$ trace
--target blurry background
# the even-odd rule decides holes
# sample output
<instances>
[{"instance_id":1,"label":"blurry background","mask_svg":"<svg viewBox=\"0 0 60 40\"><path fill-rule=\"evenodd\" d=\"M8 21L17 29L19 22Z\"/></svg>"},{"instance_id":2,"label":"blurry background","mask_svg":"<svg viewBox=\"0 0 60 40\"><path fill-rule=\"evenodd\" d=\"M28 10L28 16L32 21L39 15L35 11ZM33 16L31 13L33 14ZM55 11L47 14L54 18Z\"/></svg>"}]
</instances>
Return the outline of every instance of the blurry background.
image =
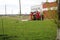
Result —
<instances>
[{"instance_id":1,"label":"blurry background","mask_svg":"<svg viewBox=\"0 0 60 40\"><path fill-rule=\"evenodd\" d=\"M3 14L4 16L5 12L5 5L6 7L6 14L19 14L19 0L0 0L0 15ZM39 1L35 0L20 0L21 2L21 13L24 14L30 14L31 8L31 6L37 5L41 5L43 3L41 2L46 2L46 0L37 0ZM47 0L50 2L54 2L56 0Z\"/></svg>"}]
</instances>

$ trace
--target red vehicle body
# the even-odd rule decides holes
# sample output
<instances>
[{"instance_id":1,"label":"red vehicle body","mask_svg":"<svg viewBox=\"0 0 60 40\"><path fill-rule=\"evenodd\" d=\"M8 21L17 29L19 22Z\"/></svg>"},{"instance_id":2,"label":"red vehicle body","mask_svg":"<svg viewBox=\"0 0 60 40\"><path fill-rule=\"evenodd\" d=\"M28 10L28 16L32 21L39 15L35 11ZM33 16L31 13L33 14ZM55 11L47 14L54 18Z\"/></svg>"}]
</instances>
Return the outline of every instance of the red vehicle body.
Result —
<instances>
[{"instance_id":1,"label":"red vehicle body","mask_svg":"<svg viewBox=\"0 0 60 40\"><path fill-rule=\"evenodd\" d=\"M33 20L37 20L41 19L41 17L40 12L36 11L37 12L31 12L30 15L30 19Z\"/></svg>"}]
</instances>

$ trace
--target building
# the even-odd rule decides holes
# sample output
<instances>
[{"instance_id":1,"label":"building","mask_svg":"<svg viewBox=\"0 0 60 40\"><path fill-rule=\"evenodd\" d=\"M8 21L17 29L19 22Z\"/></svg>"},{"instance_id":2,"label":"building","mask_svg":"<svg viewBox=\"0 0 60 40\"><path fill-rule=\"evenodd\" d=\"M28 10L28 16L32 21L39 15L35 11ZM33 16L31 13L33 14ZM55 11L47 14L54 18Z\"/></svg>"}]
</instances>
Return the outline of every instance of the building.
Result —
<instances>
[{"instance_id":1,"label":"building","mask_svg":"<svg viewBox=\"0 0 60 40\"><path fill-rule=\"evenodd\" d=\"M55 17L55 13L57 13L57 5L58 7L57 2L47 2L43 3L42 7L43 5L43 12L45 19L55 18L53 17Z\"/></svg>"}]
</instances>

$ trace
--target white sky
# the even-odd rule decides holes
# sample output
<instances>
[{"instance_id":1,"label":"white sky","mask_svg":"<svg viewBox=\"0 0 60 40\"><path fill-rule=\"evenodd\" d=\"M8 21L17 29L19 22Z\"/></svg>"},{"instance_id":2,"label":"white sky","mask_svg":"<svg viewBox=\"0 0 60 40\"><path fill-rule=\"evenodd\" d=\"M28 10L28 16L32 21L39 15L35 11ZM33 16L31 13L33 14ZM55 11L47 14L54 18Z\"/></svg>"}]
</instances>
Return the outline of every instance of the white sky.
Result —
<instances>
[{"instance_id":1,"label":"white sky","mask_svg":"<svg viewBox=\"0 0 60 40\"><path fill-rule=\"evenodd\" d=\"M18 14L19 12L19 0L0 0L0 14L5 14L5 8L4 9L5 3L7 8L6 9L7 9L7 13L6 14ZM24 13L29 14L30 13L31 7L32 6L36 5L40 5L41 3L47 1L45 0L21 0L21 4L22 14L26 14ZM55 0L48 0L49 2L53 2Z\"/></svg>"}]
</instances>

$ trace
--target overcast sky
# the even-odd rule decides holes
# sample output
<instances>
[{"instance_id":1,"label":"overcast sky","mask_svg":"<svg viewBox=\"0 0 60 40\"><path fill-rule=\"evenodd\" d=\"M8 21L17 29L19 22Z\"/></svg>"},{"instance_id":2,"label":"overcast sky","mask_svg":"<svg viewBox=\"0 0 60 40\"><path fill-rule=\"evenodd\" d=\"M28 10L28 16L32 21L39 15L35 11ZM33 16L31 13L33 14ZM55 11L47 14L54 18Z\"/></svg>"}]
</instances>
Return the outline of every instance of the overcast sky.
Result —
<instances>
[{"instance_id":1,"label":"overcast sky","mask_svg":"<svg viewBox=\"0 0 60 40\"><path fill-rule=\"evenodd\" d=\"M19 0L0 0L0 14L5 14L5 3L6 5L6 6L7 12L6 10L7 13L6 14L18 14L19 12ZM43 2L46 2L46 0L21 0L21 4L22 14L29 14L31 9L31 6L38 5L39 5ZM54 0L49 0L49 2L52 2L56 0Z\"/></svg>"}]
</instances>

